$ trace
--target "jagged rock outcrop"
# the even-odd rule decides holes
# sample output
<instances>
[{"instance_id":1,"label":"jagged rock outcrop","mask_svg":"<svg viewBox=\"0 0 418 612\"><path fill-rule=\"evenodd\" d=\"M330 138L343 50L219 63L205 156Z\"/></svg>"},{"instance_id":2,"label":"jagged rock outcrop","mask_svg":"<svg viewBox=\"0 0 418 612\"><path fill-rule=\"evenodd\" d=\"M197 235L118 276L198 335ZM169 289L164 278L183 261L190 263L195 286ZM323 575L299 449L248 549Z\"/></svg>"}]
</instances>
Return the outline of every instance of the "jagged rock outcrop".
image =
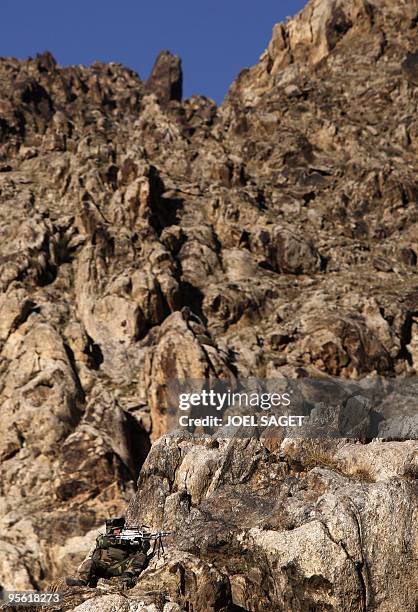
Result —
<instances>
[{"instance_id":1,"label":"jagged rock outcrop","mask_svg":"<svg viewBox=\"0 0 418 612\"><path fill-rule=\"evenodd\" d=\"M266 377L413 378L418 368L417 65L417 0L311 0L298 16L274 27L271 43L255 67L241 71L220 108L203 96L183 100L180 58L162 52L147 83L118 63L60 68L48 52L27 61L0 60L0 410L3 426L0 433L0 585L5 588L41 588L59 579L81 560L106 516L122 512L129 500L129 520L174 527L169 556L152 562L133 592L121 594L117 584L102 584L102 590L66 591L63 609L182 609L250 610L415 610L417 588L417 432L414 418L400 426L401 404L379 423L375 436L383 440L303 442L285 439L195 441L165 436L168 425L163 408L169 380L178 377Z\"/></svg>"},{"instance_id":2,"label":"jagged rock outcrop","mask_svg":"<svg viewBox=\"0 0 418 612\"><path fill-rule=\"evenodd\" d=\"M392 601L398 601L401 608L410 610L418 589L416 560L416 485L409 477L418 467L415 442L373 443L365 448L339 441L332 446L314 441L285 441L271 452L259 440L210 440L197 444L186 437L182 440L162 438L153 447L142 470L137 493L129 508L128 518L133 523L150 522L174 530L174 547L187 553L179 563L186 575L190 570L186 562L191 552L209 567L214 565L226 581L223 597L223 610L232 602L245 610L355 610L390 609ZM193 581L187 581L178 603L194 600ZM175 586L164 580L167 596L175 597ZM180 554L171 547L167 559Z\"/></svg>"},{"instance_id":3,"label":"jagged rock outcrop","mask_svg":"<svg viewBox=\"0 0 418 612\"><path fill-rule=\"evenodd\" d=\"M172 101L176 101L180 102L182 99L182 72L181 61L178 56L173 56L169 51L162 51L158 56L146 85L148 90L156 95L160 104L165 105Z\"/></svg>"}]
</instances>

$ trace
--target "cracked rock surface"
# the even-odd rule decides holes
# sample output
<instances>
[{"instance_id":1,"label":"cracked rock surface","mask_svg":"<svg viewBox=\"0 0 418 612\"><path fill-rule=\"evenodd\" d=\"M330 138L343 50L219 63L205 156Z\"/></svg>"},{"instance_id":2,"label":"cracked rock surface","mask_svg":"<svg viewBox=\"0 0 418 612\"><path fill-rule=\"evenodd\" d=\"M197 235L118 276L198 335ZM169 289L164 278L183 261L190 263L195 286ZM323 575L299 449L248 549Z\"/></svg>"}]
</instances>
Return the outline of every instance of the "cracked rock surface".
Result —
<instances>
[{"instance_id":1,"label":"cracked rock surface","mask_svg":"<svg viewBox=\"0 0 418 612\"><path fill-rule=\"evenodd\" d=\"M417 180L418 4L416 0L311 0L295 18L274 26L271 42L257 65L239 74L221 107L200 95L182 101L181 59L163 51L147 81L118 63L60 68L48 52L27 61L0 59L0 585L6 589L44 589L73 572L90 547L106 516L128 511L128 520L173 530L164 557L154 559L132 591L122 593L116 583L102 581L96 590L75 588L65 591L61 610L178 611L415 611L418 600L418 514L416 421L406 425L403 439L392 439L390 424L383 422L377 440L201 439L169 435L161 399L171 378L325 377L358 378L379 376L411 379L418 370L418 185Z\"/></svg>"}]
</instances>

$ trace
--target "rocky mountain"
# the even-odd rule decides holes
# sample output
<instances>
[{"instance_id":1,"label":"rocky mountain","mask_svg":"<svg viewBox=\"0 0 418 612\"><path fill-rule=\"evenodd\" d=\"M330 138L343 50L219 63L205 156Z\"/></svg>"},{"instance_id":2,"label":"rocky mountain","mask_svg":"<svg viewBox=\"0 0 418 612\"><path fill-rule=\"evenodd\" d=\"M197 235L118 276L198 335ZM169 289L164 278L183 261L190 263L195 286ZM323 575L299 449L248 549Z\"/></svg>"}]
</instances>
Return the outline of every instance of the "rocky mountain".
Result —
<instances>
[{"instance_id":1,"label":"rocky mountain","mask_svg":"<svg viewBox=\"0 0 418 612\"><path fill-rule=\"evenodd\" d=\"M220 108L200 95L182 101L181 61L162 51L147 82L120 64L60 67L48 52L24 62L8 58L0 60L0 415L0 585L6 589L44 589L75 569L89 548L106 516L128 510L128 521L173 529L164 557L154 559L134 589L123 593L111 582L96 589L66 589L61 610L238 611L415 611L418 604L418 443L414 426L399 439L389 439L381 429L374 440L229 439L169 436L161 399L170 378L327 377L354 379L377 376L411 379L418 370L418 118L418 0L311 0L298 16L274 27L271 42L257 65L240 73Z\"/></svg>"}]
</instances>

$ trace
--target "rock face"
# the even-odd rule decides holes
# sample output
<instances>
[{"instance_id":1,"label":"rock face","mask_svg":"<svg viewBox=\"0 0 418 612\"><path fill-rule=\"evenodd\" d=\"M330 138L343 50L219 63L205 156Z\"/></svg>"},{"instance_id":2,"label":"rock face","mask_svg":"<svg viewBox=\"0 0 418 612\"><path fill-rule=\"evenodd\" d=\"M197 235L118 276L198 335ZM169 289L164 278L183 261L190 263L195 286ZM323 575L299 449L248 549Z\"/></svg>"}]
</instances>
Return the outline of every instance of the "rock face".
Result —
<instances>
[{"instance_id":1,"label":"rock face","mask_svg":"<svg viewBox=\"0 0 418 612\"><path fill-rule=\"evenodd\" d=\"M209 440L198 445L189 439L162 438L153 447L142 470L137 493L129 508L129 520L136 524L149 521L176 531L167 561L171 564L173 556L187 578L178 602L192 601L196 609L203 609L199 603L199 573L189 565L191 554L199 558L208 573L213 566L220 572L219 583L224 585L208 609L227 609L229 601L247 610L390 610L393 601L397 601L402 609L413 609L418 587L416 559L416 484L407 475L418 467L415 442L371 443L366 448L337 441L333 447L316 441L306 442L285 440L274 452L258 440ZM174 586L164 580L169 596L176 593ZM144 580L157 571L158 565L147 569ZM396 474L396 463L403 465Z\"/></svg>"},{"instance_id":2,"label":"rock face","mask_svg":"<svg viewBox=\"0 0 418 612\"><path fill-rule=\"evenodd\" d=\"M153 93L157 96L159 103L164 106L171 101L176 101L181 102L182 98L182 74L181 61L178 56L173 56L169 51L162 51L158 56L150 76L146 84L147 90Z\"/></svg>"},{"instance_id":3,"label":"rock face","mask_svg":"<svg viewBox=\"0 0 418 612\"><path fill-rule=\"evenodd\" d=\"M60 68L48 53L26 61L0 60L0 412L0 586L17 589L43 588L72 570L87 551L105 516L123 512L129 500L129 520L174 529L165 558L154 559L133 591L123 594L115 584L66 592L63 609L162 610L287 610L415 611L417 601L418 553L417 438L412 421L403 440L391 440L390 430L382 425L377 441L223 440L197 440L168 436L162 399L171 378L302 377L412 377L418 370L417 53L418 3L414 0L311 0L297 17L274 27L271 43L257 65L240 73L221 107L199 95L182 101L181 60L163 51L147 82L119 64Z\"/></svg>"}]
</instances>

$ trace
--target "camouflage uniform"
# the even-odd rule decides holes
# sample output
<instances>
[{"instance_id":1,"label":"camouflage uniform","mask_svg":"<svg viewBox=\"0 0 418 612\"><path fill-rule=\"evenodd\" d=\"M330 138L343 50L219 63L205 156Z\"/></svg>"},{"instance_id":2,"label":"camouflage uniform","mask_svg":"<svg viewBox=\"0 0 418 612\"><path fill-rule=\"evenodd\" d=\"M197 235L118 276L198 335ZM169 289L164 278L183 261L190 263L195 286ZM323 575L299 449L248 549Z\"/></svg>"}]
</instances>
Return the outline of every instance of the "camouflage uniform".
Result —
<instances>
[{"instance_id":1,"label":"camouflage uniform","mask_svg":"<svg viewBox=\"0 0 418 612\"><path fill-rule=\"evenodd\" d=\"M100 535L96 541L96 547L92 555L81 564L78 569L78 573L81 580L92 586L96 585L98 578L108 578L119 576L132 580L136 575L137 577L147 565L148 559L147 555L140 543L136 546L128 545L120 545L112 544L111 540L105 535Z\"/></svg>"}]
</instances>

